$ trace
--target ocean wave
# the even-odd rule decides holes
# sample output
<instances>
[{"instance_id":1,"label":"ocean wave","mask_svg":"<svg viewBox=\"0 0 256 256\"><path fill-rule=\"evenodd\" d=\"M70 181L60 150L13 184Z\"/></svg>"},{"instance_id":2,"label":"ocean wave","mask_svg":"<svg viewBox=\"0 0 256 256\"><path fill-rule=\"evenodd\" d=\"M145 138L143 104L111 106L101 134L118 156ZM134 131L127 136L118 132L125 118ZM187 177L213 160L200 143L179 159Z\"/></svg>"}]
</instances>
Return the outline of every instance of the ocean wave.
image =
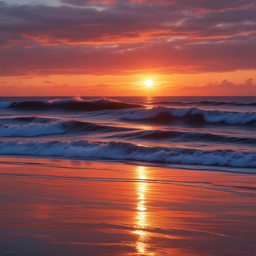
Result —
<instances>
[{"instance_id":1,"label":"ocean wave","mask_svg":"<svg viewBox=\"0 0 256 256\"><path fill-rule=\"evenodd\" d=\"M23 122L28 123L26 122L35 123L47 123L52 122L56 119L42 117L36 116L26 116L24 117L18 117L10 119L6 119L9 121L16 121Z\"/></svg>"},{"instance_id":2,"label":"ocean wave","mask_svg":"<svg viewBox=\"0 0 256 256\"><path fill-rule=\"evenodd\" d=\"M57 119L43 117L37 116L22 116L18 117L6 118L1 118L0 121L2 122L13 123L46 123L50 122L57 121ZM1 127L1 122L0 124Z\"/></svg>"},{"instance_id":3,"label":"ocean wave","mask_svg":"<svg viewBox=\"0 0 256 256\"><path fill-rule=\"evenodd\" d=\"M189 104L190 103L179 101L152 101L154 102L150 102L149 104L156 105L177 105L177 104L181 105L185 104Z\"/></svg>"},{"instance_id":4,"label":"ocean wave","mask_svg":"<svg viewBox=\"0 0 256 256\"><path fill-rule=\"evenodd\" d=\"M228 143L239 143L243 144L256 145L256 138L239 137L235 137L224 135L220 135L211 133L197 132L170 131L162 130L140 130L132 128L107 126L75 120L70 120L64 121L41 117L35 117L20 117L7 120L12 121L18 121L22 123L22 125L16 123L12 124L0 124L0 137L29 137L59 134L66 134L70 133L74 134L97 133L108 138L114 138L130 140L136 139L147 140L165 140L171 142L183 142L200 141L205 142ZM113 133L113 135L108 136L102 135L106 133ZM29 122L29 124L25 123Z\"/></svg>"},{"instance_id":5,"label":"ocean wave","mask_svg":"<svg viewBox=\"0 0 256 256\"><path fill-rule=\"evenodd\" d=\"M143 130L145 131L140 131L125 133L120 133L107 138L119 138L133 140L133 139L150 140L157 140L155 141L164 140L170 142L193 142L193 141L221 143L236 143L243 144L256 145L256 138L240 137L235 137L210 133L190 132L174 131L152 130Z\"/></svg>"},{"instance_id":6,"label":"ocean wave","mask_svg":"<svg viewBox=\"0 0 256 256\"><path fill-rule=\"evenodd\" d=\"M35 141L24 142L10 141L8 142L0 141L0 155L21 155L44 156L67 157L92 158L101 159L124 160L142 161L164 163L201 165L210 166L219 166L242 167L248 168L249 167L256 168L256 152L239 152L231 150L222 150L206 151L193 149L179 148L155 147L151 147L139 146L131 143L115 142L103 143L105 142L93 142L78 140L80 141L49 141L45 142Z\"/></svg>"},{"instance_id":7,"label":"ocean wave","mask_svg":"<svg viewBox=\"0 0 256 256\"><path fill-rule=\"evenodd\" d=\"M8 108L11 104L13 102L0 102L0 108Z\"/></svg>"},{"instance_id":8,"label":"ocean wave","mask_svg":"<svg viewBox=\"0 0 256 256\"><path fill-rule=\"evenodd\" d=\"M251 102L233 101L217 101L205 100L203 101L192 101L188 102L176 101L157 101L151 102L151 104L156 105L211 105L215 106L222 105L239 106L256 106L256 102Z\"/></svg>"},{"instance_id":9,"label":"ocean wave","mask_svg":"<svg viewBox=\"0 0 256 256\"><path fill-rule=\"evenodd\" d=\"M121 102L113 100L109 100L104 98L95 100L87 101L77 97L70 99L62 99L43 101L30 101L8 102L0 102L0 108L13 108L23 110L21 109L28 110L47 110L56 108L68 111L88 111L107 110L111 110L131 108L142 108L144 105Z\"/></svg>"},{"instance_id":10,"label":"ocean wave","mask_svg":"<svg viewBox=\"0 0 256 256\"><path fill-rule=\"evenodd\" d=\"M170 122L174 120L181 119L197 123L219 123L237 125L247 125L251 124L252 125L256 123L256 112L234 112L215 110L204 110L192 107L190 108L173 108L155 107L151 109L142 109L128 110L119 112L119 118L127 120L148 120L160 122Z\"/></svg>"},{"instance_id":11,"label":"ocean wave","mask_svg":"<svg viewBox=\"0 0 256 256\"><path fill-rule=\"evenodd\" d=\"M104 133L105 132L116 132L129 131L132 129L127 128L98 125L93 123L79 121L75 120L63 121L51 121L51 119L46 119L42 118L40 123L32 123L23 125L19 125L13 124L12 125L0 124L0 137L29 137L46 135L61 134L71 133L94 132ZM24 120L29 121L27 120L35 121L36 118L31 117L20 117L19 120Z\"/></svg>"}]
</instances>

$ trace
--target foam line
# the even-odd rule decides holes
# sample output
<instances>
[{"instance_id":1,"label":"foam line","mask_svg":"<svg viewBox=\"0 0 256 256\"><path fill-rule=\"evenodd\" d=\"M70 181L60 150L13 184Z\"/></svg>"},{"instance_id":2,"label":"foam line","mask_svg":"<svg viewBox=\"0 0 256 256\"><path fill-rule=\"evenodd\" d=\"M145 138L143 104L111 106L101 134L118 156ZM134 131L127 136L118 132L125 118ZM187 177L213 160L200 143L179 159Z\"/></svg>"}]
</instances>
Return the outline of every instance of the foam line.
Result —
<instances>
[{"instance_id":1,"label":"foam line","mask_svg":"<svg viewBox=\"0 0 256 256\"><path fill-rule=\"evenodd\" d=\"M78 140L80 141L49 141L45 142L37 141L22 142L12 141L8 142L0 141L0 155L20 155L43 156L70 157L92 158L101 159L132 160L164 163L189 164L211 166L250 167L256 168L256 152L241 152L230 150L222 150L206 151L193 149L179 148L155 147L151 147L139 146L131 143L115 142L93 142Z\"/></svg>"}]
</instances>

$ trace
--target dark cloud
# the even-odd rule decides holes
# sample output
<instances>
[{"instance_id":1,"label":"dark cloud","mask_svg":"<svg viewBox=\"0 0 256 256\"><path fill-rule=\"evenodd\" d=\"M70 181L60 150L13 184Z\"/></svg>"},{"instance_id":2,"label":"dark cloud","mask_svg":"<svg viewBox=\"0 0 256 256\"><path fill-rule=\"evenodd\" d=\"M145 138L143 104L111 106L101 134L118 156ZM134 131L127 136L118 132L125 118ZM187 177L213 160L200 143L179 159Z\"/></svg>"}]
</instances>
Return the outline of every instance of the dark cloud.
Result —
<instances>
[{"instance_id":1,"label":"dark cloud","mask_svg":"<svg viewBox=\"0 0 256 256\"><path fill-rule=\"evenodd\" d=\"M220 0L129 0L74 0L61 0L62 3L78 6L83 6L99 4L107 4L118 5L123 4L129 2L131 2L139 4L143 4L147 3L150 4L155 3L166 6L176 6L184 8L203 10L209 10L220 11L230 9L241 9L251 5L255 2L252 0L224 0L226 1Z\"/></svg>"},{"instance_id":2,"label":"dark cloud","mask_svg":"<svg viewBox=\"0 0 256 256\"><path fill-rule=\"evenodd\" d=\"M115 45L108 45L97 46L91 45L76 45L78 46L67 45L47 46L37 45L31 48L24 48L20 46L4 49L0 49L0 59L2 67L0 71L1 76L15 75L58 74L84 74L107 75L124 75L144 73L170 74L177 73L223 72L247 69L256 69L256 38L251 38L248 36L239 36L223 40L212 39L203 41L197 40L177 39L169 42L163 39L146 42Z\"/></svg>"},{"instance_id":3,"label":"dark cloud","mask_svg":"<svg viewBox=\"0 0 256 256\"><path fill-rule=\"evenodd\" d=\"M219 72L250 69L256 69L256 7L252 5L255 1L245 0L188 0L130 1L126 0L102 1L62 0L62 2L71 4L56 7L41 5L10 5L0 2L0 76L17 75L58 74L94 74L98 75L107 74L115 75L134 74L149 72L162 74L181 73Z\"/></svg>"},{"instance_id":4,"label":"dark cloud","mask_svg":"<svg viewBox=\"0 0 256 256\"><path fill-rule=\"evenodd\" d=\"M0 44L3 47L7 47L25 42L35 41L45 45L62 44L92 44L134 42L139 42L151 39L157 39L163 37L178 37L194 38L219 37L226 37L244 33L252 33L256 32L256 9L253 5L247 8L238 8L253 2L245 0L235 1L190 1L183 1L170 1L171 4L167 6L156 2L148 2L136 3L129 1L119 1L115 4L104 4L101 10L97 9L94 5L86 5L86 8L82 8L67 6L54 7L39 5L0 5L0 31L1 35ZM193 5L196 8L218 9L227 8L227 10L222 12L216 12L198 13L192 10Z\"/></svg>"}]
</instances>

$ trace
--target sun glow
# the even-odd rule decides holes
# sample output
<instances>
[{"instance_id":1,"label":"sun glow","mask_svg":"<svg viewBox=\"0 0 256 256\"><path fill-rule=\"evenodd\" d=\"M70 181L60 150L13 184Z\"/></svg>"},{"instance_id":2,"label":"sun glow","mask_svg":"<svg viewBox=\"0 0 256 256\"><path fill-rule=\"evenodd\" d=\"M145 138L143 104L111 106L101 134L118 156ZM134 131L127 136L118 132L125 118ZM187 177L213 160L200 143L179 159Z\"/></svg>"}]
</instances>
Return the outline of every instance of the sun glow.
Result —
<instances>
[{"instance_id":1,"label":"sun glow","mask_svg":"<svg viewBox=\"0 0 256 256\"><path fill-rule=\"evenodd\" d=\"M149 79L145 81L145 85L149 87L153 85L153 81L150 79Z\"/></svg>"}]
</instances>

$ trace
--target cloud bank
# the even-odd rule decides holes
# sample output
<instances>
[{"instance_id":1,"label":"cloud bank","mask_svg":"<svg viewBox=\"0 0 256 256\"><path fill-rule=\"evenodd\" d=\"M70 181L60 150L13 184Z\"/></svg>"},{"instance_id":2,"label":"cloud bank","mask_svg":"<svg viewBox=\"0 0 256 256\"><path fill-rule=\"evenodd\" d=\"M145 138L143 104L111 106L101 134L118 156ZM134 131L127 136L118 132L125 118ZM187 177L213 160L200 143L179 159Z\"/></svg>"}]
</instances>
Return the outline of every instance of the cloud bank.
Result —
<instances>
[{"instance_id":1,"label":"cloud bank","mask_svg":"<svg viewBox=\"0 0 256 256\"><path fill-rule=\"evenodd\" d=\"M140 74L148 72L155 74L222 72L241 70L256 70L256 12L255 1L247 0L178 0L138 0L134 1L120 0L61 0L62 5L58 6L32 5L10 5L0 1L0 56L0 76L72 74L119 75Z\"/></svg>"}]
</instances>

